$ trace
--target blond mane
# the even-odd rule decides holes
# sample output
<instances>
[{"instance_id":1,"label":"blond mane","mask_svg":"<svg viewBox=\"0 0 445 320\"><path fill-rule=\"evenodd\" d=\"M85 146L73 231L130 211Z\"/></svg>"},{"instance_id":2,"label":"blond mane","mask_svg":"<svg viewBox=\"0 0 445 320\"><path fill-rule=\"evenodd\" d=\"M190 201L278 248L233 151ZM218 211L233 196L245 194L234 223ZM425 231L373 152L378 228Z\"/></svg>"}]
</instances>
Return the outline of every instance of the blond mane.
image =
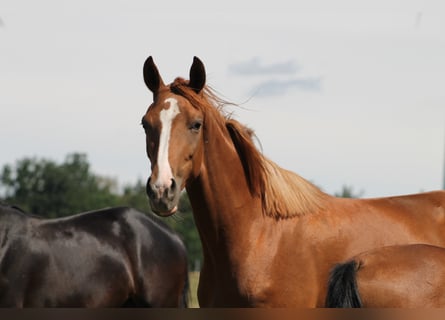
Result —
<instances>
[{"instance_id":1,"label":"blond mane","mask_svg":"<svg viewBox=\"0 0 445 320\"><path fill-rule=\"evenodd\" d=\"M263 205L263 213L268 216L279 219L284 219L302 215L318 211L324 207L324 202L328 195L323 192L316 186L297 174L282 168L261 154L254 144L252 139L253 131L233 119L228 119L226 123L245 170L252 194L261 197Z\"/></svg>"},{"instance_id":2,"label":"blond mane","mask_svg":"<svg viewBox=\"0 0 445 320\"><path fill-rule=\"evenodd\" d=\"M198 95L187 86L188 81L178 77L170 86L171 91L184 97L196 108L200 109L204 114L205 119L210 118L218 122L219 126L225 126L233 142L241 161L251 194L261 198L263 206L263 214L278 219L285 219L315 212L323 208L325 200L328 196L317 187L297 174L282 168L262 155L254 143L252 137L255 132L233 119L228 114L224 114L224 106L229 103L219 98L207 85Z\"/></svg>"},{"instance_id":3,"label":"blond mane","mask_svg":"<svg viewBox=\"0 0 445 320\"><path fill-rule=\"evenodd\" d=\"M270 160L263 158L265 165L265 178L268 182L264 188L263 206L266 214L275 218L290 218L316 212L324 208L324 202L328 196L313 184L295 173L281 168Z\"/></svg>"}]
</instances>

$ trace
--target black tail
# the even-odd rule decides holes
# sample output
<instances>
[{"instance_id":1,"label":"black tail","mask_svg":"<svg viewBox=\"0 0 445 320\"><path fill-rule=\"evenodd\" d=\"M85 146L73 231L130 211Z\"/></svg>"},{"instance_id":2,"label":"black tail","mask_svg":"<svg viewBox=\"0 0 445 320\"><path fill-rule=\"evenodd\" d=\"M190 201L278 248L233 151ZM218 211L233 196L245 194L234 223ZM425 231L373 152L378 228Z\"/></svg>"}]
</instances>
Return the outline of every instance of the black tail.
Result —
<instances>
[{"instance_id":1,"label":"black tail","mask_svg":"<svg viewBox=\"0 0 445 320\"><path fill-rule=\"evenodd\" d=\"M325 306L329 308L358 308L362 307L362 303L359 294L356 281L357 262L353 260L348 262L336 265L331 272L329 280Z\"/></svg>"}]
</instances>

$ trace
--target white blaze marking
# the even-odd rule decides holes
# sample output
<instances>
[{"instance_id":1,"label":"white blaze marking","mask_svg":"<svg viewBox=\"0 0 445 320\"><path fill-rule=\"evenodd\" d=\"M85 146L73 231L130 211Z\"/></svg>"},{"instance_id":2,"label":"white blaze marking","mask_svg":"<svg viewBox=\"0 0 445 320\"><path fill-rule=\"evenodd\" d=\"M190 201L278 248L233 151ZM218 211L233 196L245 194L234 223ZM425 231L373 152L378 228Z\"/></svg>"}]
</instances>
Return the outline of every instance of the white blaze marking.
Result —
<instances>
[{"instance_id":1,"label":"white blaze marking","mask_svg":"<svg viewBox=\"0 0 445 320\"><path fill-rule=\"evenodd\" d=\"M168 154L172 123L176 115L180 113L177 100L173 98L169 98L165 100L165 103L169 103L169 107L167 109L163 109L160 113L160 118L162 125L162 129L161 129L157 161L158 165L158 177L155 183L156 185L164 187L169 187L171 184L171 180L173 176L169 162L169 154Z\"/></svg>"}]
</instances>

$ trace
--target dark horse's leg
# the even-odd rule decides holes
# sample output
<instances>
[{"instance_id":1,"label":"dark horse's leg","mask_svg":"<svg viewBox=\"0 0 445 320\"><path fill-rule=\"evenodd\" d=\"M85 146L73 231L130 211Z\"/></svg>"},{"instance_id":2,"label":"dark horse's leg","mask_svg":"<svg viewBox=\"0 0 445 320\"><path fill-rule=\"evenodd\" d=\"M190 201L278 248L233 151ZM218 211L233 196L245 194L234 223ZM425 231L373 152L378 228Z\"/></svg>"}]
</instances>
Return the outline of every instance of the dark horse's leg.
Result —
<instances>
[{"instance_id":1,"label":"dark horse's leg","mask_svg":"<svg viewBox=\"0 0 445 320\"><path fill-rule=\"evenodd\" d=\"M147 302L149 301L145 301L145 300L138 297L131 297L127 299L122 306L122 307L127 308L148 308L153 307Z\"/></svg>"},{"instance_id":2,"label":"dark horse's leg","mask_svg":"<svg viewBox=\"0 0 445 320\"><path fill-rule=\"evenodd\" d=\"M189 303L190 291L190 286L188 273L188 271L185 280L185 282L182 294L182 298L180 307L184 308L188 308Z\"/></svg>"},{"instance_id":3,"label":"dark horse's leg","mask_svg":"<svg viewBox=\"0 0 445 320\"><path fill-rule=\"evenodd\" d=\"M153 307L150 303L143 298L138 296L132 296L127 299L122 306L122 307L127 308L149 308ZM180 298L179 305L172 305L172 307L174 307L187 308L188 306L189 297L190 293L189 282L188 276L187 275L183 290L182 291L182 295Z\"/></svg>"}]
</instances>

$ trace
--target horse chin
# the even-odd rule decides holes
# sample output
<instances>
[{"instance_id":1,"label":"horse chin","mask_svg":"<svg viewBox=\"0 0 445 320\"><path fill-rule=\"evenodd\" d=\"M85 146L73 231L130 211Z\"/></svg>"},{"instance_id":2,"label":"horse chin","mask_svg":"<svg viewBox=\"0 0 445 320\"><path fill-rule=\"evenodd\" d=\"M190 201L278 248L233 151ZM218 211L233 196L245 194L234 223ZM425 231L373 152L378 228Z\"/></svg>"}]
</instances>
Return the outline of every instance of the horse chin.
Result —
<instances>
[{"instance_id":1,"label":"horse chin","mask_svg":"<svg viewBox=\"0 0 445 320\"><path fill-rule=\"evenodd\" d=\"M173 207L170 211L158 212L154 212L159 216L164 217L168 217L174 215L177 211L177 206Z\"/></svg>"},{"instance_id":2,"label":"horse chin","mask_svg":"<svg viewBox=\"0 0 445 320\"><path fill-rule=\"evenodd\" d=\"M162 208L151 202L150 201L152 211L158 216L163 217L167 217L171 216L177 212L178 208L178 206L176 205L171 208L165 207L167 206L162 206Z\"/></svg>"}]
</instances>

